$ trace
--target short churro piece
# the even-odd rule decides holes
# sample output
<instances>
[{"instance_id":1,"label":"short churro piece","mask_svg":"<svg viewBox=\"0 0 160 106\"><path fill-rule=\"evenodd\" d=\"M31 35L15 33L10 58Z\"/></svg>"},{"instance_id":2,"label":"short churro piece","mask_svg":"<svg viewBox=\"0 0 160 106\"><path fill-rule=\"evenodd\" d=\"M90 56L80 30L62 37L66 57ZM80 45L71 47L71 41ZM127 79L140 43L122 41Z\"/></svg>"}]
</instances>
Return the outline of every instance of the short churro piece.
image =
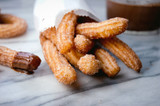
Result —
<instances>
[{"instance_id":1,"label":"short churro piece","mask_svg":"<svg viewBox=\"0 0 160 106\"><path fill-rule=\"evenodd\" d=\"M56 28L54 27L49 27L51 28L47 28L45 31L41 32L41 35L53 42L55 44L57 44L56 32Z\"/></svg>"},{"instance_id":2,"label":"short churro piece","mask_svg":"<svg viewBox=\"0 0 160 106\"><path fill-rule=\"evenodd\" d=\"M77 18L77 17L74 13L73 11L70 12L64 15L62 20L61 21L61 22L58 27L57 30L56 34L57 38L57 46L60 52L61 53L63 54L67 52L72 48L74 44L73 44L75 29Z\"/></svg>"},{"instance_id":3,"label":"short churro piece","mask_svg":"<svg viewBox=\"0 0 160 106\"><path fill-rule=\"evenodd\" d=\"M87 37L92 39L107 38L115 36L119 34L120 34L126 30L128 24L128 20L124 18L116 17L117 18L113 18L102 22L96 23L97 22L87 23L78 24L76 28L76 32L77 34L81 34L87 36Z\"/></svg>"},{"instance_id":4,"label":"short churro piece","mask_svg":"<svg viewBox=\"0 0 160 106\"><path fill-rule=\"evenodd\" d=\"M85 74L89 75L93 75L98 72L98 71L101 67L100 65L100 61L94 58L96 57L93 55L85 54L87 55L78 52L77 50L73 49L71 49L70 52L68 52L64 54L68 61L77 68Z\"/></svg>"},{"instance_id":5,"label":"short churro piece","mask_svg":"<svg viewBox=\"0 0 160 106\"><path fill-rule=\"evenodd\" d=\"M94 55L92 55L86 54L85 56L81 57L77 64L78 64L79 68L84 74L93 75L98 72L98 71L101 67L101 65L100 61L96 59Z\"/></svg>"},{"instance_id":6,"label":"short churro piece","mask_svg":"<svg viewBox=\"0 0 160 106\"><path fill-rule=\"evenodd\" d=\"M120 69L120 68L117 63L115 58L111 56L108 52L103 49L99 48L100 49L96 49L95 54L96 58L100 61L101 61L102 64L102 68L103 72L107 74L109 78L110 77L114 77L115 76L119 73Z\"/></svg>"},{"instance_id":7,"label":"short churro piece","mask_svg":"<svg viewBox=\"0 0 160 106\"><path fill-rule=\"evenodd\" d=\"M71 84L75 82L76 80L76 73L74 69L68 62L66 58L61 54L60 53L57 49L55 45L49 40L47 40L41 33L40 38L43 50L43 53L46 61L53 72L58 81L65 84Z\"/></svg>"},{"instance_id":8,"label":"short churro piece","mask_svg":"<svg viewBox=\"0 0 160 106\"><path fill-rule=\"evenodd\" d=\"M16 70L23 73L32 74L34 69L35 70L36 70L40 64L41 62L40 58L37 56L33 54L25 52L18 52L14 50L12 50L8 48L1 46L0 47L0 64L3 65L7 66Z\"/></svg>"},{"instance_id":9,"label":"short churro piece","mask_svg":"<svg viewBox=\"0 0 160 106\"><path fill-rule=\"evenodd\" d=\"M90 39L83 35L76 35L75 39L74 40L75 47L78 51L82 53L86 53L91 50L94 45L94 41Z\"/></svg>"},{"instance_id":10,"label":"short churro piece","mask_svg":"<svg viewBox=\"0 0 160 106\"><path fill-rule=\"evenodd\" d=\"M112 37L114 38L100 40L100 43L105 47L116 56L120 59L129 67L133 69L134 69L134 70L139 72L142 66L142 64L140 60L136 54L129 46L119 39L115 37Z\"/></svg>"},{"instance_id":11,"label":"short churro piece","mask_svg":"<svg viewBox=\"0 0 160 106\"><path fill-rule=\"evenodd\" d=\"M76 68L80 68L79 67L77 64L81 57L85 55L86 54L80 53L75 49L74 48L72 49L68 52L64 54L64 55L70 63L76 67Z\"/></svg>"},{"instance_id":12,"label":"short churro piece","mask_svg":"<svg viewBox=\"0 0 160 106\"><path fill-rule=\"evenodd\" d=\"M15 37L21 35L26 32L27 28L27 24L25 20L15 16L8 14L0 14L0 38L8 38Z\"/></svg>"}]
</instances>

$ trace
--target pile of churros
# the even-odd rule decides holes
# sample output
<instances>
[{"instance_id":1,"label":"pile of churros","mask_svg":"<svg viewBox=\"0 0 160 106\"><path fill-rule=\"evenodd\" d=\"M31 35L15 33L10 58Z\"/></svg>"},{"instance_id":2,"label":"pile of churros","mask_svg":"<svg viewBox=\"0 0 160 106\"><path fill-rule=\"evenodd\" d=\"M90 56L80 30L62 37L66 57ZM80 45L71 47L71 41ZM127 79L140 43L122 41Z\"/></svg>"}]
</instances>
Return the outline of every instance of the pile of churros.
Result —
<instances>
[{"instance_id":1,"label":"pile of churros","mask_svg":"<svg viewBox=\"0 0 160 106\"><path fill-rule=\"evenodd\" d=\"M46 61L53 72L58 81L65 84L71 84L75 82L77 78L76 76L76 72L72 65L83 73L89 75L93 75L99 72L101 68L105 74L109 77L113 77L117 75L119 73L120 69L114 57L110 55L111 54L99 46L100 43L103 46L112 53L125 63L129 68L133 69L138 72L139 72L142 66L140 59L138 57L132 49L125 43L116 37L116 35L118 35L122 33L126 30L128 24L128 20L127 19L118 17L114 18L101 22L97 22L94 20L88 17L84 16L79 16L74 13L74 11L65 14L62 19L57 29L55 27L51 27L42 32L41 31L40 38L41 44L43 51L44 56Z\"/></svg>"}]
</instances>

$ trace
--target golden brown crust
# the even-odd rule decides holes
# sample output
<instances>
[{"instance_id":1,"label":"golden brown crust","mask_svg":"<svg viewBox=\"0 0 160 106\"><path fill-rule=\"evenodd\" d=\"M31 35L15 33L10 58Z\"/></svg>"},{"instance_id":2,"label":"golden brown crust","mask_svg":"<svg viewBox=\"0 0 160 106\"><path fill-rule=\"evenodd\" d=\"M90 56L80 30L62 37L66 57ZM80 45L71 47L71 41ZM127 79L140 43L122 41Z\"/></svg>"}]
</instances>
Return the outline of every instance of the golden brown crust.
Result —
<instances>
[{"instance_id":1,"label":"golden brown crust","mask_svg":"<svg viewBox=\"0 0 160 106\"><path fill-rule=\"evenodd\" d=\"M79 67L77 64L80 58L86 54L79 53L76 49L71 49L70 51L64 54L64 55L70 63L76 67L76 68L80 68Z\"/></svg>"},{"instance_id":2,"label":"golden brown crust","mask_svg":"<svg viewBox=\"0 0 160 106\"><path fill-rule=\"evenodd\" d=\"M98 73L99 69L101 68L101 64L99 60L96 59L94 55L90 54L86 54L85 56L81 57L77 64L78 65L80 70L85 74L90 75L95 75L93 74Z\"/></svg>"},{"instance_id":3,"label":"golden brown crust","mask_svg":"<svg viewBox=\"0 0 160 106\"><path fill-rule=\"evenodd\" d=\"M86 74L90 75L97 72L99 68L98 65L99 67L99 63L96 61L99 61L95 59L95 56L94 58L86 58L85 54L79 52L74 48L73 47L70 51L63 54L71 64L75 66L75 67L80 69L80 70ZM50 39L52 38L49 36L53 36L51 37L56 38L55 32L52 30L51 31L49 27L48 29L47 29L43 32L41 34L40 38L42 39L41 42L42 45L44 41L44 38L41 38L41 36L44 36ZM83 61L88 59L90 62L91 60L92 59L92 61L89 65L88 63L88 68L84 67L87 65L82 64L80 64L85 62L86 61ZM57 43L55 43L54 42L56 42L56 39L52 39L53 41L54 45L57 45ZM80 61L81 56L82 57L85 56L84 59L81 61L83 62L79 62ZM94 62L94 67L93 65ZM80 63L78 64L78 63L78 62Z\"/></svg>"},{"instance_id":4,"label":"golden brown crust","mask_svg":"<svg viewBox=\"0 0 160 106\"><path fill-rule=\"evenodd\" d=\"M21 35L25 33L27 29L27 24L25 20L15 16L8 14L0 14L0 22L3 24L0 24L0 38L8 38L15 37Z\"/></svg>"},{"instance_id":5,"label":"golden brown crust","mask_svg":"<svg viewBox=\"0 0 160 106\"><path fill-rule=\"evenodd\" d=\"M48 28L42 32L40 34L45 37L51 41L55 44L57 43L57 42L56 38L57 40L56 35L56 28L54 27L50 27ZM44 39L43 37L42 39ZM41 37L41 36L40 35L40 37Z\"/></svg>"},{"instance_id":6,"label":"golden brown crust","mask_svg":"<svg viewBox=\"0 0 160 106\"><path fill-rule=\"evenodd\" d=\"M83 35L78 35L80 34L76 35L75 39L74 37L74 42L76 50L77 50L82 53L86 53L90 51L94 45L94 41L90 39Z\"/></svg>"},{"instance_id":7,"label":"golden brown crust","mask_svg":"<svg viewBox=\"0 0 160 106\"><path fill-rule=\"evenodd\" d=\"M78 52L76 49L72 48L70 51L63 54L71 64L75 66L77 68L78 68L77 63L79 61L80 57L84 56L84 54ZM57 44L56 31L55 27L50 27L52 28L49 28L42 32L41 33L40 40L41 38L41 44L44 42L45 38L46 38L52 41L52 43L55 43L53 44L57 46Z\"/></svg>"},{"instance_id":8,"label":"golden brown crust","mask_svg":"<svg viewBox=\"0 0 160 106\"><path fill-rule=\"evenodd\" d=\"M117 18L113 18L102 22L96 23L97 22L87 23L78 24L76 28L76 32L77 34L81 34L87 36L87 37L92 39L107 38L115 36L119 34L120 34L126 30L128 24L128 20L124 18L116 17Z\"/></svg>"},{"instance_id":9,"label":"golden brown crust","mask_svg":"<svg viewBox=\"0 0 160 106\"><path fill-rule=\"evenodd\" d=\"M10 67L12 67L12 63L14 59L14 58L17 53L15 50L12 50L3 46L0 46L0 64L3 65Z\"/></svg>"},{"instance_id":10,"label":"golden brown crust","mask_svg":"<svg viewBox=\"0 0 160 106\"><path fill-rule=\"evenodd\" d=\"M57 46L60 52L61 53L63 54L69 51L73 46L74 45L73 42L75 32L75 28L77 19L77 17L74 13L73 11L70 12L64 15L62 20L61 21L61 22L58 27L57 30L56 34L57 38Z\"/></svg>"},{"instance_id":11,"label":"golden brown crust","mask_svg":"<svg viewBox=\"0 0 160 106\"><path fill-rule=\"evenodd\" d=\"M33 54L26 52L18 52L14 50L12 50L6 47L2 46L0 46L0 64L3 65L4 65L17 70L18 68L19 72L30 74L34 73L33 72L33 70L37 69L41 62L40 58L37 56Z\"/></svg>"},{"instance_id":12,"label":"golden brown crust","mask_svg":"<svg viewBox=\"0 0 160 106\"><path fill-rule=\"evenodd\" d=\"M113 77L117 75L119 73L120 69L120 68L117 63L115 58L113 57L106 51L104 49L98 48L97 50L96 48L95 54L96 58L100 61L101 61L102 65L102 68L103 72L107 74L109 78L110 77Z\"/></svg>"},{"instance_id":13,"label":"golden brown crust","mask_svg":"<svg viewBox=\"0 0 160 106\"><path fill-rule=\"evenodd\" d=\"M80 57L84 56L84 54L78 52L76 49L72 48L70 51L63 54L71 64L75 66L77 68L78 68L77 63L79 61ZM45 37L50 40L53 42L51 43L55 43L53 44L57 46L57 44L56 31L55 27L50 27L52 28L49 28L42 32L41 33L40 40L41 38L41 45L43 43L45 38L43 37Z\"/></svg>"},{"instance_id":14,"label":"golden brown crust","mask_svg":"<svg viewBox=\"0 0 160 106\"><path fill-rule=\"evenodd\" d=\"M134 70L139 72L142 66L142 64L140 60L134 51L125 43L119 39L115 37L112 37L114 38L100 40L100 43L110 51L116 56L120 59L129 67L133 69L134 69Z\"/></svg>"},{"instance_id":15,"label":"golden brown crust","mask_svg":"<svg viewBox=\"0 0 160 106\"><path fill-rule=\"evenodd\" d=\"M43 53L46 61L53 72L58 81L65 84L71 84L75 82L76 80L76 73L74 69L68 62L65 57L64 58L62 54L60 54L60 53L57 49L55 45L49 40L48 41L45 37L44 39L44 36L40 35L41 42L43 50Z\"/></svg>"}]
</instances>

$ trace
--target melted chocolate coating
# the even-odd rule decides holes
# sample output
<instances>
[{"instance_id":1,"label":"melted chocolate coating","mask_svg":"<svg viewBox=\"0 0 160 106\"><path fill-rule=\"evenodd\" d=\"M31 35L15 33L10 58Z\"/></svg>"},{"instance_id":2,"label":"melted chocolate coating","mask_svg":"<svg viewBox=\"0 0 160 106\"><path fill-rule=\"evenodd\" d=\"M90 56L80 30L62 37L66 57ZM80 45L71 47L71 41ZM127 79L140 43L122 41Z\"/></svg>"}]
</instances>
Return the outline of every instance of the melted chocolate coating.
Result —
<instances>
[{"instance_id":1,"label":"melted chocolate coating","mask_svg":"<svg viewBox=\"0 0 160 106\"><path fill-rule=\"evenodd\" d=\"M19 72L30 74L34 73L33 70L36 70L40 64L41 63L41 59L37 56L33 54L25 52L18 52L15 56L12 64L12 68Z\"/></svg>"}]
</instances>

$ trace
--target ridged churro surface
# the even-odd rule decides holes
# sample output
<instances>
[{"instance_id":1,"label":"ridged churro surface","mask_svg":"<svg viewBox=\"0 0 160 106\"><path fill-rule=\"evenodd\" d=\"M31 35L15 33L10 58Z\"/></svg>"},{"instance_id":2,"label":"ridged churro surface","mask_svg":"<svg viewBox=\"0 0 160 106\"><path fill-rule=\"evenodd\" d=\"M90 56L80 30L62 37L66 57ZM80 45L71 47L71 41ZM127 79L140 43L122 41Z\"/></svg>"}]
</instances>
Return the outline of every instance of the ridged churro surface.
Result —
<instances>
[{"instance_id":1,"label":"ridged churro surface","mask_svg":"<svg viewBox=\"0 0 160 106\"><path fill-rule=\"evenodd\" d=\"M3 65L10 67L12 67L12 63L14 59L14 58L17 53L15 50L12 50L3 46L0 46L0 64Z\"/></svg>"},{"instance_id":2,"label":"ridged churro surface","mask_svg":"<svg viewBox=\"0 0 160 106\"><path fill-rule=\"evenodd\" d=\"M124 18L116 17L117 18L113 18L102 22L96 23L98 22L86 23L78 24L76 28L76 32L77 34L81 34L87 36L87 37L92 39L107 38L115 36L119 34L120 34L126 30L128 24L128 20Z\"/></svg>"},{"instance_id":3,"label":"ridged churro surface","mask_svg":"<svg viewBox=\"0 0 160 106\"><path fill-rule=\"evenodd\" d=\"M21 35L26 32L27 28L27 24L25 20L15 16L8 14L0 14L0 23L1 21L0 26L0 38L9 38Z\"/></svg>"},{"instance_id":4,"label":"ridged churro surface","mask_svg":"<svg viewBox=\"0 0 160 106\"><path fill-rule=\"evenodd\" d=\"M101 67L101 65L100 61L96 59L94 55L90 54L86 54L85 56L81 57L77 64L78 64L79 68L84 74L93 75L98 72Z\"/></svg>"},{"instance_id":5,"label":"ridged churro surface","mask_svg":"<svg viewBox=\"0 0 160 106\"><path fill-rule=\"evenodd\" d=\"M71 84L75 82L76 80L76 73L74 69L68 62L66 58L61 54L60 53L57 49L55 45L49 40L47 39L41 34L40 38L42 46L44 56L46 61L53 72L58 81L65 84Z\"/></svg>"},{"instance_id":6,"label":"ridged churro surface","mask_svg":"<svg viewBox=\"0 0 160 106\"><path fill-rule=\"evenodd\" d=\"M57 43L56 32L56 28L54 27L50 27L48 28L42 32L41 33L42 36L44 36L55 44Z\"/></svg>"},{"instance_id":7,"label":"ridged churro surface","mask_svg":"<svg viewBox=\"0 0 160 106\"><path fill-rule=\"evenodd\" d=\"M101 61L102 67L103 72L107 74L109 78L110 77L113 77L117 75L119 73L120 69L120 68L117 63L115 58L111 56L108 52L103 49L99 48L100 49L96 49L95 54L96 58L100 61Z\"/></svg>"},{"instance_id":8,"label":"ridged churro surface","mask_svg":"<svg viewBox=\"0 0 160 106\"><path fill-rule=\"evenodd\" d=\"M90 51L93 47L94 45L94 41L90 39L83 35L78 35L80 34L76 35L75 40L74 38L74 42L76 50L77 50L82 53L86 53Z\"/></svg>"},{"instance_id":9,"label":"ridged churro surface","mask_svg":"<svg viewBox=\"0 0 160 106\"><path fill-rule=\"evenodd\" d=\"M76 67L76 68L80 68L79 67L77 64L80 58L86 54L79 53L76 49L71 49L70 51L64 54L64 55L70 63Z\"/></svg>"},{"instance_id":10,"label":"ridged churro surface","mask_svg":"<svg viewBox=\"0 0 160 106\"><path fill-rule=\"evenodd\" d=\"M134 51L125 43L116 37L115 37L108 39L100 40L100 43L110 51L116 56L120 59L129 67L133 69L134 69L134 70L139 72L142 66L142 64L140 60Z\"/></svg>"},{"instance_id":11,"label":"ridged churro surface","mask_svg":"<svg viewBox=\"0 0 160 106\"><path fill-rule=\"evenodd\" d=\"M72 48L74 44L73 43L75 31L76 21L77 21L77 17L74 13L73 11L72 11L68 13L63 16L63 18L60 23L57 29L56 35L57 37L57 46L60 52L61 53L63 54L67 52Z\"/></svg>"}]
</instances>

